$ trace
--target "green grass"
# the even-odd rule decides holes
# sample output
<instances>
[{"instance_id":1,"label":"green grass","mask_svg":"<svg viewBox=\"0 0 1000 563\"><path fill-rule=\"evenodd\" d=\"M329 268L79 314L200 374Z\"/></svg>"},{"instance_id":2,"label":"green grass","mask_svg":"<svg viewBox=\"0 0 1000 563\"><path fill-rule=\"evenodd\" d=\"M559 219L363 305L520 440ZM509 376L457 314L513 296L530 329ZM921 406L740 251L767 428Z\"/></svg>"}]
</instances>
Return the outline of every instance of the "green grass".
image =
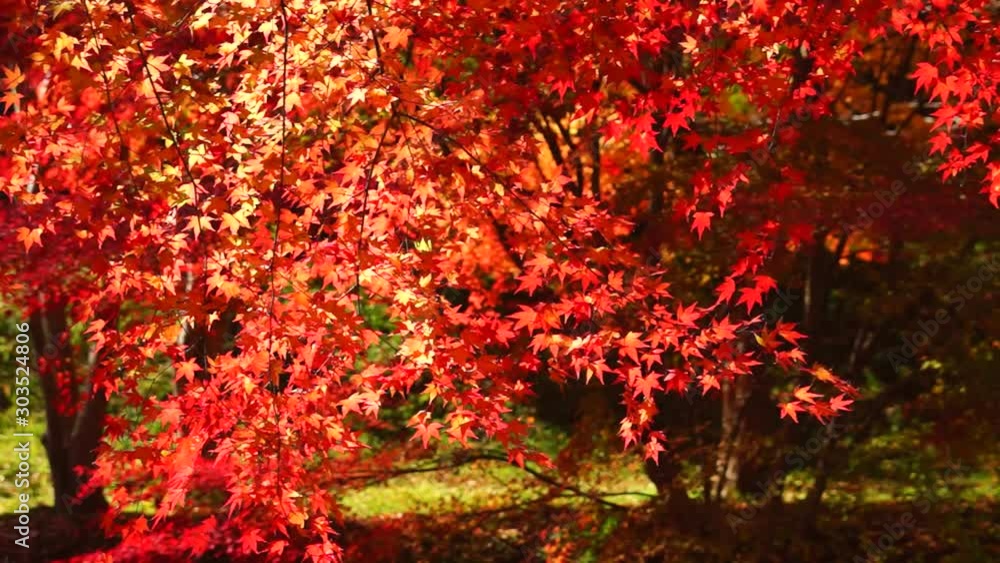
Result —
<instances>
[{"instance_id":1,"label":"green grass","mask_svg":"<svg viewBox=\"0 0 1000 563\"><path fill-rule=\"evenodd\" d=\"M0 513L10 513L18 507L18 495L22 493L30 494L29 507L53 504L53 492L48 462L41 439L45 429L44 419L40 416L32 416L29 420L29 426L24 428L16 427L14 423L14 409L0 413ZM29 433L34 436L30 439L31 456L29 462L31 466L28 488L17 489L15 482L19 459L15 449L24 438L15 437L14 433Z\"/></svg>"},{"instance_id":2,"label":"green grass","mask_svg":"<svg viewBox=\"0 0 1000 563\"><path fill-rule=\"evenodd\" d=\"M406 475L391 479L384 483L348 492L341 500L347 512L358 518L366 518L406 513L427 514L439 511L445 506L456 510L491 507L499 503L503 505L522 500L529 500L533 493L528 488L533 479L516 468L488 462L479 462L453 470L432 473Z\"/></svg>"},{"instance_id":3,"label":"green grass","mask_svg":"<svg viewBox=\"0 0 1000 563\"><path fill-rule=\"evenodd\" d=\"M430 514L447 510L456 512L499 508L540 498L551 487L517 467L484 460L455 469L436 472L405 475L390 479L383 483L348 492L340 499L347 513L359 519L406 514ZM607 499L620 505L638 505L649 499L645 495L655 495L655 487L643 474L638 464L613 463L595 466L593 470L576 480L569 481L572 485L590 493L610 494ZM563 503L581 502L583 498L571 496L556 502ZM636 495L619 493L641 493Z\"/></svg>"},{"instance_id":4,"label":"green grass","mask_svg":"<svg viewBox=\"0 0 1000 563\"><path fill-rule=\"evenodd\" d=\"M974 502L983 500L988 501L996 501L1000 490L1000 481L995 473L984 471L978 471L951 480L946 484L929 487L918 487L888 479L868 479L862 485L852 482L838 482L833 484L824 496L824 502L834 506L871 505L893 504L903 502L907 503L923 498L930 500L943 499L954 501Z\"/></svg>"}]
</instances>

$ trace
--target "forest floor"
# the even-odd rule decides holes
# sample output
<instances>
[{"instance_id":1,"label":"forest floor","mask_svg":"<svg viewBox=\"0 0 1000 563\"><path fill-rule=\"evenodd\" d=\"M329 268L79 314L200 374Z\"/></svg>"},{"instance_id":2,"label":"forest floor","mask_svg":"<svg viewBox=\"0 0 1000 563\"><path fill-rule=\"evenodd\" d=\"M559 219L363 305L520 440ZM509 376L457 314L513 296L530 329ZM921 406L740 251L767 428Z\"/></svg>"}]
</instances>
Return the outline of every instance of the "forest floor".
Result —
<instances>
[{"instance_id":1,"label":"forest floor","mask_svg":"<svg viewBox=\"0 0 1000 563\"><path fill-rule=\"evenodd\" d=\"M995 520L998 488L995 473L976 473L940 492L931 503L907 491L905 484L872 480L860 487L835 482L814 525L806 526L793 491L781 512L761 512L738 526L726 518L738 512L739 504L723 514L702 509L696 497L684 514L677 514L653 498L655 491L636 464L610 463L574 481L577 490L589 494L602 493L605 504L544 482L502 463L482 462L453 470L400 476L344 496L345 524L339 541L346 547L346 560L368 563L395 562L511 563L528 561L617 562L736 562L803 561L822 562L859 561L967 563L1000 560L1000 525ZM207 536L206 554L189 559L173 547L186 525L178 520L148 543L147 552L127 552L102 539L95 527L78 525L41 506L32 508L32 558L24 561L98 561L97 550L110 550L116 562L164 562L190 559L199 563L264 561L272 559L236 557L237 534L215 529ZM13 542L14 514L0 515L1 555L7 555L11 563L19 561Z\"/></svg>"}]
</instances>

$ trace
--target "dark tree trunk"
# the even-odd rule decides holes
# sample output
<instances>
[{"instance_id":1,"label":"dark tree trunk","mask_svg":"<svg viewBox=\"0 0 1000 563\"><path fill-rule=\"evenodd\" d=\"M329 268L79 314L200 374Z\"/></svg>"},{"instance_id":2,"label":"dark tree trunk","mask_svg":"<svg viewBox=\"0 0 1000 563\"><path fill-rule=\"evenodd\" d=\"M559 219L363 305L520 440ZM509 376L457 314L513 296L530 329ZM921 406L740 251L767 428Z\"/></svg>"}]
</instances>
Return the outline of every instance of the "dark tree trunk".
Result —
<instances>
[{"instance_id":1,"label":"dark tree trunk","mask_svg":"<svg viewBox=\"0 0 1000 563\"><path fill-rule=\"evenodd\" d=\"M74 359L69 337L64 300L51 300L31 317L31 329L38 356L37 369L45 400L46 430L42 440L49 462L54 490L54 504L58 513L80 515L101 513L108 507L101 490L93 491L80 498L87 474L78 474L75 467L93 468L104 427L104 419L107 409L107 399L102 392L89 392L82 405L79 405L79 385L75 378ZM68 378L61 385L60 378Z\"/></svg>"},{"instance_id":2,"label":"dark tree trunk","mask_svg":"<svg viewBox=\"0 0 1000 563\"><path fill-rule=\"evenodd\" d=\"M721 436L716 451L715 470L711 480L714 490L710 496L716 500L728 499L737 485L742 453L741 449L743 437L742 422L745 407L750 391L749 379L744 377L732 381L726 380L722 382Z\"/></svg>"},{"instance_id":3,"label":"dark tree trunk","mask_svg":"<svg viewBox=\"0 0 1000 563\"><path fill-rule=\"evenodd\" d=\"M817 463L815 481L812 487L809 491L802 505L802 516L800 523L804 531L808 531L815 530L822 507L822 498L828 486L828 469L825 461L822 456Z\"/></svg>"}]
</instances>

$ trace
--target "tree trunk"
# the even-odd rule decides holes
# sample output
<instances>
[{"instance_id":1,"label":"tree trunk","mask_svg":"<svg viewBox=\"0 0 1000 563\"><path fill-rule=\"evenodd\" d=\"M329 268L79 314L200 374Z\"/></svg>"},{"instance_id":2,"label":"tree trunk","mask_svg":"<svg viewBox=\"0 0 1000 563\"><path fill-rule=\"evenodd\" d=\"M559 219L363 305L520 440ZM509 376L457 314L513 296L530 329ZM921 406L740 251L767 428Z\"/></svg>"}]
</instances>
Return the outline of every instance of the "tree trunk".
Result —
<instances>
[{"instance_id":1,"label":"tree trunk","mask_svg":"<svg viewBox=\"0 0 1000 563\"><path fill-rule=\"evenodd\" d=\"M661 505L669 517L681 519L686 518L694 518L701 509L689 498L685 489L675 478L679 476L681 469L680 465L667 455L661 454L660 463L656 464L648 459L644 463L645 472L656 487L659 499L666 502Z\"/></svg>"},{"instance_id":2,"label":"tree trunk","mask_svg":"<svg viewBox=\"0 0 1000 563\"><path fill-rule=\"evenodd\" d=\"M742 436L741 428L744 409L750 390L748 378L742 377L731 381L727 380L722 381L722 401L721 434L716 453L715 471L711 481L714 489L713 497L717 500L722 500L730 496L738 481Z\"/></svg>"},{"instance_id":3,"label":"tree trunk","mask_svg":"<svg viewBox=\"0 0 1000 563\"><path fill-rule=\"evenodd\" d=\"M817 462L815 482L809 491L803 503L802 508L803 511L800 523L804 531L815 530L817 524L820 511L822 508L822 497L828 485L828 478L829 474L827 465L822 455Z\"/></svg>"},{"instance_id":4,"label":"tree trunk","mask_svg":"<svg viewBox=\"0 0 1000 563\"><path fill-rule=\"evenodd\" d=\"M31 317L32 338L37 347L37 371L42 387L45 402L46 430L42 438L49 462L54 490L54 504L58 513L79 515L101 513L108 507L101 490L91 492L79 498L87 477L74 471L76 467L92 468L96 459L96 451L103 433L107 402L104 393L90 390L83 404L79 406L79 386L75 377L74 360L66 318L66 300L51 300ZM61 385L60 378L67 378Z\"/></svg>"}]
</instances>

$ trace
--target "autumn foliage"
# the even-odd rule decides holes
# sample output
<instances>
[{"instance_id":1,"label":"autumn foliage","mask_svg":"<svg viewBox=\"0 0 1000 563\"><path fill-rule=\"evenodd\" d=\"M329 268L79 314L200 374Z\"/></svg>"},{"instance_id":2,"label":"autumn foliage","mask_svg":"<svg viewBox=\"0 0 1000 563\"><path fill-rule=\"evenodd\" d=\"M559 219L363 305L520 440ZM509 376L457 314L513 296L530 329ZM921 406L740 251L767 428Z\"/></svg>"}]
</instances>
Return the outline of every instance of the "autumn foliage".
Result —
<instances>
[{"instance_id":1,"label":"autumn foliage","mask_svg":"<svg viewBox=\"0 0 1000 563\"><path fill-rule=\"evenodd\" d=\"M104 493L109 531L121 511L143 500L156 505L155 518L133 520L119 531L128 544L198 503L196 492L208 480L226 493L216 520L241 533L241 550L277 556L300 540L314 561L337 559L338 489L364 468L411 454L371 447L365 433L388 426L384 411L412 404L404 425L412 446L497 444L514 464L548 466L549 460L524 444L532 425L518 413L540 379L596 381L621 389L620 443L654 461L671 444L655 420L663 394L716 394L721 385L775 365L788 378L773 415L794 424L809 416L826 422L858 399L855 387L805 354L809 336L793 323L763 314L778 285L767 262L777 250L813 244L818 221L852 195L788 164L769 177L761 170L775 151L798 143L800 124L836 118L836 103L875 39L909 48L907 86L942 181L955 180L967 206L997 206L1000 190L997 120L997 7L986 1L527 1L362 2L81 0L4 6L0 132L1 292L38 331L38 375L50 399L49 422L91 416L103 429L74 459L84 471L61 486L75 497ZM670 262L671 253L708 244L718 229L735 228L733 246L711 246L716 268L708 300L681 299L671 289L681 266ZM653 177L636 189L635 168L666 170L684 160L692 174ZM204 540L193 534L187 547L198 553Z\"/></svg>"}]
</instances>

